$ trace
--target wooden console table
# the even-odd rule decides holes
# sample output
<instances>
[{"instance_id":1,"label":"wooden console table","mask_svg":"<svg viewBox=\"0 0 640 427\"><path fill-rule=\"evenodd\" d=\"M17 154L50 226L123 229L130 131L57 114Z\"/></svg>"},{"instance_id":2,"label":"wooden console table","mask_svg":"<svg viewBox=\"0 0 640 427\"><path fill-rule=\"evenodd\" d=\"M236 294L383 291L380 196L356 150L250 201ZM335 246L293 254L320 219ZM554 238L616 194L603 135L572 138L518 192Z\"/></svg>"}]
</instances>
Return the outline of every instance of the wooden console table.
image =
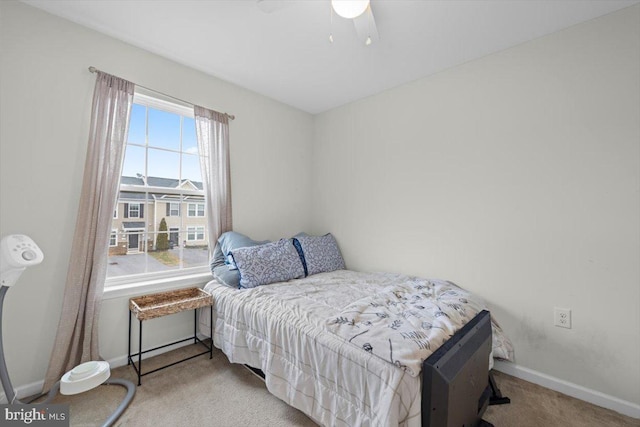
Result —
<instances>
[{"instance_id":1,"label":"wooden console table","mask_svg":"<svg viewBox=\"0 0 640 427\"><path fill-rule=\"evenodd\" d=\"M208 345L197 337L197 308L210 306L210 336L213 340L212 328L212 310L213 296L196 287L152 294L131 298L129 302L129 330L128 353L128 364L132 365L138 377L138 386L141 386L141 377L185 361L208 353L211 360L213 348L213 341ZM187 310L194 310L194 336L164 345L142 351L142 321L177 313ZM180 360L142 374L142 367L141 369L142 354L187 341L194 339L194 344L200 343L208 350ZM139 320L139 344L137 353L131 354L132 315ZM136 355L138 359L136 366L133 359Z\"/></svg>"}]
</instances>

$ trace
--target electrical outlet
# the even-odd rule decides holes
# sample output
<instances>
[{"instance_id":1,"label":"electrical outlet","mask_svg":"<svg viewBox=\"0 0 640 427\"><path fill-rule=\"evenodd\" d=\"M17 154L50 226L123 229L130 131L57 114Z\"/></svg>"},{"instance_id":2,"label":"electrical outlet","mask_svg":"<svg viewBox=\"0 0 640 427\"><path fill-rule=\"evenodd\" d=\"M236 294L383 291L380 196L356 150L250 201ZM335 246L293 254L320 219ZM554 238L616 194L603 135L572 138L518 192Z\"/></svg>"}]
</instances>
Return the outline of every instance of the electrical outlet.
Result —
<instances>
[{"instance_id":1,"label":"electrical outlet","mask_svg":"<svg viewBox=\"0 0 640 427\"><path fill-rule=\"evenodd\" d=\"M571 329L571 309L554 307L554 325L560 327Z\"/></svg>"}]
</instances>

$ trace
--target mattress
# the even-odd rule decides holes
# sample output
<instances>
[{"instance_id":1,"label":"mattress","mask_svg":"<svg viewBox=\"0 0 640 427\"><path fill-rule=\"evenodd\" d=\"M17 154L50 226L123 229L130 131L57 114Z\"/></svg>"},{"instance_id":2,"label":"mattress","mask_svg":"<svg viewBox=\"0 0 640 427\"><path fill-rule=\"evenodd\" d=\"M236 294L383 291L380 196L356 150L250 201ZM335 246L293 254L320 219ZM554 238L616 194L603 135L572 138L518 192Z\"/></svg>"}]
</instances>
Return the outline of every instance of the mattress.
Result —
<instances>
[{"instance_id":1,"label":"mattress","mask_svg":"<svg viewBox=\"0 0 640 427\"><path fill-rule=\"evenodd\" d=\"M383 273L362 273L345 270L317 274L305 278L248 289L233 289L211 280L204 289L213 295L213 344L224 352L231 362L245 364L261 369L265 374L265 383L270 392L288 404L302 411L320 425L333 426L421 426L421 391L420 377L401 363L393 364L382 354L364 350L342 327L347 326L358 327L355 320L340 322L358 301L370 304L372 296L388 294L394 285L416 281L414 277ZM503 358L509 358L511 350L506 339L498 328L494 328L494 353ZM209 314L204 310L199 319L200 333L209 336ZM431 342L444 341L451 331L444 331L445 338L435 339ZM475 298L470 298L481 310L483 304ZM370 322L359 315L359 322ZM377 338L383 341L389 338L383 336Z\"/></svg>"}]
</instances>

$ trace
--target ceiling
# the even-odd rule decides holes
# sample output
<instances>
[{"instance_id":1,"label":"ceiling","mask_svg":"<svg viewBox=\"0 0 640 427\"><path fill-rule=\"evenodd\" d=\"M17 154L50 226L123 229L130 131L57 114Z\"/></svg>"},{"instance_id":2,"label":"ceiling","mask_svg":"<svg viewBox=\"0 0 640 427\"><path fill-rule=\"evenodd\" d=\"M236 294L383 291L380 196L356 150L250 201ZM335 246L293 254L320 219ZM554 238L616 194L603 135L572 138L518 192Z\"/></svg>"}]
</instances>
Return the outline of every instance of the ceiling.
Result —
<instances>
[{"instance_id":1,"label":"ceiling","mask_svg":"<svg viewBox=\"0 0 640 427\"><path fill-rule=\"evenodd\" d=\"M331 14L330 0L160 0L21 0L26 3L227 81L314 114L363 98L451 67L635 4L640 1L599 0L370 0L379 39L369 46L357 37L353 22ZM329 34L333 35L334 43L329 43Z\"/></svg>"}]
</instances>

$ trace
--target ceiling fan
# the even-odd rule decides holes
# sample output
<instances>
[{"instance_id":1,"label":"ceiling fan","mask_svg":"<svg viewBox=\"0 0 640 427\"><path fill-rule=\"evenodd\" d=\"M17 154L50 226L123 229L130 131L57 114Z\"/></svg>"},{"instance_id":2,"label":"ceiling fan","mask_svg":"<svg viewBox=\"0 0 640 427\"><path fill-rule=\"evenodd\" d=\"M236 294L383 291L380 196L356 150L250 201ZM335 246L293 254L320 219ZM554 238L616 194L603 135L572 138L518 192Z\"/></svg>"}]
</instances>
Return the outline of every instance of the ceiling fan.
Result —
<instances>
[{"instance_id":1,"label":"ceiling fan","mask_svg":"<svg viewBox=\"0 0 640 427\"><path fill-rule=\"evenodd\" d=\"M330 1L332 9L332 18L334 14L341 18L352 20L357 36L367 46L379 40L379 37L371 5L369 0L326 0ZM286 6L292 2L284 0L256 0L256 4L261 11L268 14L276 12L286 7ZM329 38L330 42L333 43L333 37L330 33Z\"/></svg>"}]
</instances>

